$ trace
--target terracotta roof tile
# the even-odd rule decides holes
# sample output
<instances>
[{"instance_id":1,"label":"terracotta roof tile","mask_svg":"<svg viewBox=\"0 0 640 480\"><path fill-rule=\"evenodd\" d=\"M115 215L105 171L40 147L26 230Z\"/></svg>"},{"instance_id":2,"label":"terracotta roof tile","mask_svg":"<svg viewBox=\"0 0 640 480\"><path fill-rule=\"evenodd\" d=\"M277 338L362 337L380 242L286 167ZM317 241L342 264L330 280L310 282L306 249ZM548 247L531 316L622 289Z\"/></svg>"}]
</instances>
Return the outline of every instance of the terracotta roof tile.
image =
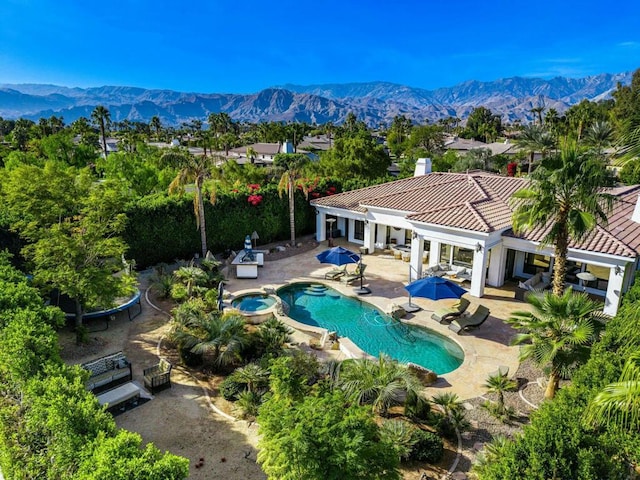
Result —
<instances>
[{"instance_id":1,"label":"terracotta roof tile","mask_svg":"<svg viewBox=\"0 0 640 480\"><path fill-rule=\"evenodd\" d=\"M368 206L408 212L406 218L412 221L482 232L489 232L507 229L506 236L515 236L510 229L512 210L508 202L514 192L526 186L527 179L508 177L483 172L463 173L436 173L399 180L318 199L310 202L314 205L364 212ZM640 186L612 188L611 193L619 198L610 217L607 227L599 227L580 243L571 242L570 247L595 252L632 257L640 254L640 225L632 221L631 217L640 191ZM546 235L546 228L540 227L518 237L539 242Z\"/></svg>"}]
</instances>

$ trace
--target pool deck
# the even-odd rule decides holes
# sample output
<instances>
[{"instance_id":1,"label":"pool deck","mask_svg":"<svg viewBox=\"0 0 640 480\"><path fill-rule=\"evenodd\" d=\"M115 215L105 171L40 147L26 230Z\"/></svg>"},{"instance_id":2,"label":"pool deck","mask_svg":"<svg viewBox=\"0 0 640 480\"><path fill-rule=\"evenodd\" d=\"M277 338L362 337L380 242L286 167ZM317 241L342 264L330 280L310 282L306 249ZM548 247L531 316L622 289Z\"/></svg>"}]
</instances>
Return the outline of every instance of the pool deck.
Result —
<instances>
[{"instance_id":1,"label":"pool deck","mask_svg":"<svg viewBox=\"0 0 640 480\"><path fill-rule=\"evenodd\" d=\"M427 388L425 393L430 396L444 391L455 393L463 400L485 394L487 390L483 386L488 376L502 366L508 366L510 376L514 376L519 364L518 359L519 349L508 344L516 332L502 321L515 310L528 310L528 305L514 298L514 289L507 286L499 288L486 287L484 298L466 297L472 302L469 311L473 311L478 304L484 305L491 310L491 315L481 327L460 336L430 318L433 311L456 302L452 299L437 301L413 297L412 303L422 307L421 311L407 315L402 321L427 327L457 342L464 351L465 357L463 364L452 372L440 376L436 384ZM323 275L334 267L329 264L320 264L315 256L328 248L325 241L314 250L277 261L270 261L266 254L264 267L260 268L257 279L238 279L232 274L227 276L226 289L232 296L249 291L261 291L265 288L278 288L289 283L307 281L324 283L346 295L357 297L353 290L356 285L348 286L339 281L325 280ZM407 304L408 295L404 287L408 282L409 264L393 258L390 254L364 255L363 261L367 266L365 284L372 290L372 294L358 297L387 313L394 304ZM347 358L338 351L318 351L320 358ZM310 337L297 331L293 339L302 345L307 344ZM358 252L357 245L339 241L339 245Z\"/></svg>"}]
</instances>

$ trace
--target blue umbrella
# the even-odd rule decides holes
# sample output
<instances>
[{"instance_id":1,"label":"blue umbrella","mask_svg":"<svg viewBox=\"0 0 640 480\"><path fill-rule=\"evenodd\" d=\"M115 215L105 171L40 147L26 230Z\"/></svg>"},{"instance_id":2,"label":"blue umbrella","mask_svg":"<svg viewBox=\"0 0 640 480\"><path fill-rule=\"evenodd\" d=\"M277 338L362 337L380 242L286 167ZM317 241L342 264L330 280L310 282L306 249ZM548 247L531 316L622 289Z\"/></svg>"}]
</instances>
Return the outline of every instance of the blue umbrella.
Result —
<instances>
[{"instance_id":1,"label":"blue umbrella","mask_svg":"<svg viewBox=\"0 0 640 480\"><path fill-rule=\"evenodd\" d=\"M333 264L339 266L353 263L357 263L360 259L359 255L349 250L342 247L338 246L322 252L315 257L322 263L328 263Z\"/></svg>"},{"instance_id":2,"label":"blue umbrella","mask_svg":"<svg viewBox=\"0 0 640 480\"><path fill-rule=\"evenodd\" d=\"M410 295L409 303L411 303L411 296L426 298L433 300L437 300L451 298L460 298L467 291L455 283L440 277L433 276L419 279L405 286Z\"/></svg>"}]
</instances>

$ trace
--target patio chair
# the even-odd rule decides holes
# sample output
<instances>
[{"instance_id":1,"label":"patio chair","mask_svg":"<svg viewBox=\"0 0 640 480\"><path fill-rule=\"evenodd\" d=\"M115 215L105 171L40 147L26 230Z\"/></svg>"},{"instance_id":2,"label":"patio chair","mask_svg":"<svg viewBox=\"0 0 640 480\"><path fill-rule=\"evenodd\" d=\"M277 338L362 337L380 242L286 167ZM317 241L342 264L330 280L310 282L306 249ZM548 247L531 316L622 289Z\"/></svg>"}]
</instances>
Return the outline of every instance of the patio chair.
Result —
<instances>
[{"instance_id":1,"label":"patio chair","mask_svg":"<svg viewBox=\"0 0 640 480\"><path fill-rule=\"evenodd\" d=\"M353 273L347 273L341 277L341 281L347 284L350 284L357 280L361 279L365 279L364 274L366 268L366 264L359 263Z\"/></svg>"},{"instance_id":2,"label":"patio chair","mask_svg":"<svg viewBox=\"0 0 640 480\"><path fill-rule=\"evenodd\" d=\"M442 324L447 324L451 322L454 318L459 317L467 310L470 305L470 301L463 297L461 297L458 302L451 307L446 307L436 310L431 316L432 319L438 321Z\"/></svg>"},{"instance_id":3,"label":"patio chair","mask_svg":"<svg viewBox=\"0 0 640 480\"><path fill-rule=\"evenodd\" d=\"M458 334L462 332L467 331L473 328L476 328L482 325L490 315L490 311L486 306L479 305L473 314L467 317L456 318L452 320L448 328Z\"/></svg>"},{"instance_id":4,"label":"patio chair","mask_svg":"<svg viewBox=\"0 0 640 480\"><path fill-rule=\"evenodd\" d=\"M336 280L340 277L346 274L347 274L346 265L346 264L341 267L335 268L326 273L325 272L324 278L327 279Z\"/></svg>"}]
</instances>

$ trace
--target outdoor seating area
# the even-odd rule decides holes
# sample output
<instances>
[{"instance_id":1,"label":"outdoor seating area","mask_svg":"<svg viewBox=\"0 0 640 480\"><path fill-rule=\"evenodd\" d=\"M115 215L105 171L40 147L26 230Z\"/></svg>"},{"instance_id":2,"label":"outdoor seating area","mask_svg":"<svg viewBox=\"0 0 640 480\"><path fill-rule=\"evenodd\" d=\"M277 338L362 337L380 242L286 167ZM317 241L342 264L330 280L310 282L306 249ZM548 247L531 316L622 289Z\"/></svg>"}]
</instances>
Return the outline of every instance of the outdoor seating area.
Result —
<instances>
[{"instance_id":1,"label":"outdoor seating area","mask_svg":"<svg viewBox=\"0 0 640 480\"><path fill-rule=\"evenodd\" d=\"M454 318L449 325L449 329L459 334L481 326L486 321L490 314L490 310L486 307L480 304L470 316Z\"/></svg>"},{"instance_id":2,"label":"outdoor seating area","mask_svg":"<svg viewBox=\"0 0 640 480\"><path fill-rule=\"evenodd\" d=\"M81 367L89 372L90 376L85 384L86 388L94 393L99 393L132 380L132 365L126 358L123 352L119 351L99 358L90 362L82 364Z\"/></svg>"},{"instance_id":3,"label":"outdoor seating area","mask_svg":"<svg viewBox=\"0 0 640 480\"><path fill-rule=\"evenodd\" d=\"M361 279L365 279L364 273L366 269L367 265L360 262L356 267L353 272L344 274L346 275L340 277L340 281L348 285L352 284L352 283Z\"/></svg>"},{"instance_id":4,"label":"outdoor seating area","mask_svg":"<svg viewBox=\"0 0 640 480\"><path fill-rule=\"evenodd\" d=\"M172 368L172 364L162 358L159 363L151 367L145 368L143 371L145 388L147 388L152 394L159 390L166 388L171 388L171 382L170 377Z\"/></svg>"},{"instance_id":5,"label":"outdoor seating area","mask_svg":"<svg viewBox=\"0 0 640 480\"><path fill-rule=\"evenodd\" d=\"M430 276L445 277L458 283L461 283L465 281L471 281L472 275L472 270L464 266L445 264L437 264L426 268L423 272L423 276Z\"/></svg>"},{"instance_id":6,"label":"outdoor seating area","mask_svg":"<svg viewBox=\"0 0 640 480\"><path fill-rule=\"evenodd\" d=\"M459 301L452 307L446 307L436 310L430 317L442 324L446 324L451 322L454 318L459 317L464 314L470 305L470 301L462 296Z\"/></svg>"}]
</instances>

